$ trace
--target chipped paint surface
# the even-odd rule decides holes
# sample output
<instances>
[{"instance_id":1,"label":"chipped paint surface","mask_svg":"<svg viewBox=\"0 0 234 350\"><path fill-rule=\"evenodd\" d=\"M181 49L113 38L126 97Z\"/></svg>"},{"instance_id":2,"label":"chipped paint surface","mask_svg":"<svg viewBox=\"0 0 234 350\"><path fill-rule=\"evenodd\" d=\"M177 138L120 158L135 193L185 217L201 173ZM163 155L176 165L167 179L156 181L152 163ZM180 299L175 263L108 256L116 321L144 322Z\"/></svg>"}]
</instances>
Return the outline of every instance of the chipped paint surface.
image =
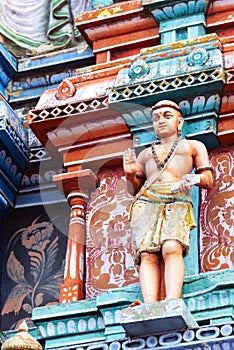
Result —
<instances>
[{"instance_id":1,"label":"chipped paint surface","mask_svg":"<svg viewBox=\"0 0 234 350\"><path fill-rule=\"evenodd\" d=\"M201 274L198 258L198 241L200 245L200 261L204 271L232 266L232 257L228 250L230 237L227 233L231 228L229 199L232 188L227 186L231 167L230 157L233 153L233 147L219 145L232 145L234 136L233 119L234 64L233 60L234 36L233 0L211 1L205 17L193 16L193 21L197 20L196 32L200 35L193 38L189 32L189 20L178 15L190 8L196 11L195 4L201 4L198 9L199 15L205 8L205 1L167 1L126 1L76 16L76 29L81 28L88 43L93 57L84 54L88 44L83 44L72 49L56 51L18 61L18 67L7 76L1 75L3 86L18 71L8 88L10 101L3 100L5 105L12 102L24 108L30 106L40 97L38 104L29 114L29 123L44 145L50 139L54 146L52 154L62 154L63 165L69 175L81 167L102 166L100 188L90 200L89 213L87 264L87 295L93 301L74 305L51 306L42 310L36 321L45 338L47 348L59 348L63 338L63 345L88 349L96 349L92 342L99 342L100 347L126 349L130 347L149 348L158 347L156 343L166 344L168 335L141 338L138 343L126 343L125 334L119 323L120 310L141 294L131 285L126 298L119 288L128 283L137 283L137 273L132 264L126 213L130 199L126 197L121 155L126 146L140 148L145 147L155 139L149 112L150 106L160 98L173 98L184 111L184 125L183 132L188 138L204 142L208 148L216 149L211 158L217 177L215 191L222 197L206 192L202 193L203 211L199 219L200 231L193 232L193 254L186 263L187 273L184 288L184 297L195 318L203 324L209 322L207 334L219 334L218 339L208 339L201 329L197 328L192 341L186 333L176 333L175 338L184 340L174 346L197 348L203 342L215 349L223 340L228 347L227 334L230 340L230 323L218 328L217 323L233 322L233 275L224 270ZM8 128L13 121L3 110L2 131L4 146L1 150L1 180L5 180L4 195L13 206L18 187L18 179L14 172L18 154L15 150L20 144L15 133L18 127L17 123ZM27 206L31 205L29 197L35 189L40 175L33 173L24 176L24 183L28 184L23 190L28 193ZM30 140L29 147L34 147L34 161L42 163L44 151L40 142ZM78 295L76 286L68 285L63 291L67 299L71 293ZM212 219L215 224L215 240L208 242L212 234L209 230ZM26 303L15 318L20 319L30 307ZM133 107L130 111L122 109L122 102L129 104ZM200 205L198 193L195 194L195 206ZM214 208L214 200L218 201L218 215ZM166 34L171 31L172 40L167 41ZM115 291L99 294L113 287ZM175 18L168 19L169 10ZM50 178L55 172L48 170ZM120 236L123 243L119 248ZM108 170L103 166L108 162ZM42 302L42 298L38 297L38 303ZM72 316L78 315L75 322ZM6 93L5 85L2 90Z\"/></svg>"}]
</instances>

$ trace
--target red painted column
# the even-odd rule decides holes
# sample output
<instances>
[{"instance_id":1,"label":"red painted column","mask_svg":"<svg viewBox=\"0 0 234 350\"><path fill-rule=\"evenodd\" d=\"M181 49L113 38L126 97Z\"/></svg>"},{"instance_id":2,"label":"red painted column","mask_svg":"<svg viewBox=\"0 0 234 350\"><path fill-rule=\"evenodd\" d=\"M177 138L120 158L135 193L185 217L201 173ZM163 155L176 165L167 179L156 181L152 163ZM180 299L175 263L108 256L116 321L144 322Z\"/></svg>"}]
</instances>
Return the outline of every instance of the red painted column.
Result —
<instances>
[{"instance_id":1,"label":"red painted column","mask_svg":"<svg viewBox=\"0 0 234 350\"><path fill-rule=\"evenodd\" d=\"M85 210L86 204L89 197L89 191L95 189L97 181L96 176L88 169L86 170L80 170L64 174L54 175L53 180L62 193L64 193L71 208L70 220L68 232L68 238L66 256L65 261L64 282L60 290L60 302L63 303L72 302L84 299L84 286L85 282L84 278L85 274Z\"/></svg>"},{"instance_id":2,"label":"red painted column","mask_svg":"<svg viewBox=\"0 0 234 350\"><path fill-rule=\"evenodd\" d=\"M84 221L86 201L88 197L84 192L73 191L68 194L67 198L71 208L70 221L68 235L68 239L66 256L64 278L64 283L61 287L60 292L60 302L62 303L75 301L84 299L84 283L85 255L85 219Z\"/></svg>"}]
</instances>

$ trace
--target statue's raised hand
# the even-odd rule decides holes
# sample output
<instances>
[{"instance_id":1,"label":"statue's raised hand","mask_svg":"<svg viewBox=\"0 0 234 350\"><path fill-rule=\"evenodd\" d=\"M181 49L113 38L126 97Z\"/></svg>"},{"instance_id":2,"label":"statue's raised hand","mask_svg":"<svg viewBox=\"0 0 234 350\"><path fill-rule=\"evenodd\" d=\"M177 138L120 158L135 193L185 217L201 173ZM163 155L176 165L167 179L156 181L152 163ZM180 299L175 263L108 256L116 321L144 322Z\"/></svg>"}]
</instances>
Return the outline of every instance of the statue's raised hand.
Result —
<instances>
[{"instance_id":1,"label":"statue's raised hand","mask_svg":"<svg viewBox=\"0 0 234 350\"><path fill-rule=\"evenodd\" d=\"M123 157L123 164L124 172L127 174L135 174L139 171L139 167L137 163L137 160L136 156L135 151L129 148L124 152Z\"/></svg>"}]
</instances>

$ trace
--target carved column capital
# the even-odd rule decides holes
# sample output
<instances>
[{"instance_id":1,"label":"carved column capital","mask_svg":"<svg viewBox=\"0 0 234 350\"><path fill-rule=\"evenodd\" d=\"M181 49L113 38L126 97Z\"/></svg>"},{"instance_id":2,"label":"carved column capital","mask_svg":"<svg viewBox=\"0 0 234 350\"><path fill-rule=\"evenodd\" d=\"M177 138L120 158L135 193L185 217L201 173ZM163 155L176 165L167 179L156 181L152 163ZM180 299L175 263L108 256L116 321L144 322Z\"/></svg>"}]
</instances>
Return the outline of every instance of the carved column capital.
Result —
<instances>
[{"instance_id":1,"label":"carved column capital","mask_svg":"<svg viewBox=\"0 0 234 350\"><path fill-rule=\"evenodd\" d=\"M53 180L56 185L60 191L60 192L64 194L68 199L72 197L71 193L76 192L77 192L77 197L89 198L88 197L88 195L89 191L93 190L96 188L97 184L97 178L93 172L89 169L80 169L82 170L71 171L73 172L64 173L56 175L53 176Z\"/></svg>"}]
</instances>

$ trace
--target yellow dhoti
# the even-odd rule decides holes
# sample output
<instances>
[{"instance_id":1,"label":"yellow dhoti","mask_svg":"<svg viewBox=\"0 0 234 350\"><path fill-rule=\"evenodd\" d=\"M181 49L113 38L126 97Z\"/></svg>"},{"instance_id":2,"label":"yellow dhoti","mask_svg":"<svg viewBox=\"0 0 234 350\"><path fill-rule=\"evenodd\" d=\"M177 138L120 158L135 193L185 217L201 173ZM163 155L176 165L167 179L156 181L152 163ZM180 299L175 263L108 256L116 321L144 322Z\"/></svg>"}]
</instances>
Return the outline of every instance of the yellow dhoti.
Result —
<instances>
[{"instance_id":1,"label":"yellow dhoti","mask_svg":"<svg viewBox=\"0 0 234 350\"><path fill-rule=\"evenodd\" d=\"M130 222L132 233L133 245L136 264L140 265L140 256L141 252L160 252L163 243L168 240L176 240L181 243L184 248L184 255L185 257L188 253L190 238L190 230L196 226L193 209L191 196L187 193L171 193L170 184L153 184L141 195L135 201L132 206L130 216Z\"/></svg>"}]
</instances>

